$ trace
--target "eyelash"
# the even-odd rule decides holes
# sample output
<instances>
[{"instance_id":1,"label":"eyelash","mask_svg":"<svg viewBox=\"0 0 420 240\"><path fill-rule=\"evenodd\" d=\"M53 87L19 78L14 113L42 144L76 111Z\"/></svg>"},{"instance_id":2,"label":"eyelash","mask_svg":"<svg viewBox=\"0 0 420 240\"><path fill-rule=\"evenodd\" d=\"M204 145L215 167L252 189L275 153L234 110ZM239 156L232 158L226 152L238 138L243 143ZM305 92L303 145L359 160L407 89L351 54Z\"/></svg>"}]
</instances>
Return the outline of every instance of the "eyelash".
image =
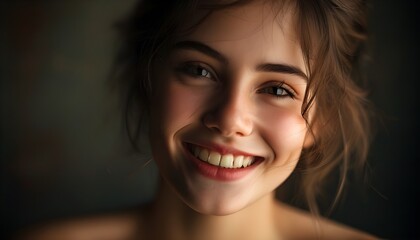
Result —
<instances>
[{"instance_id":1,"label":"eyelash","mask_svg":"<svg viewBox=\"0 0 420 240\"><path fill-rule=\"evenodd\" d=\"M211 80L216 81L216 75L207 66L203 66L204 64L197 62L189 62L184 64L179 68L177 70L195 78L206 78ZM274 95L277 98L282 98L289 97L294 99L296 95L295 96L294 90L289 87L283 82L276 82L271 85L266 86L256 91L259 93ZM280 93L279 95L279 91L281 91Z\"/></svg>"},{"instance_id":2,"label":"eyelash","mask_svg":"<svg viewBox=\"0 0 420 240\"><path fill-rule=\"evenodd\" d=\"M272 85L266 86L258 90L257 92L260 93L268 94L273 95L277 98L282 98L289 97L293 99L295 98L295 94L293 90L282 82L280 83L275 83ZM281 91L279 95L279 90Z\"/></svg>"},{"instance_id":3,"label":"eyelash","mask_svg":"<svg viewBox=\"0 0 420 240\"><path fill-rule=\"evenodd\" d=\"M190 62L181 66L178 70L179 71L195 78L207 78L211 80L216 80L216 75L212 72L214 71L209 70L209 67L203 66L203 64L195 62Z\"/></svg>"}]
</instances>

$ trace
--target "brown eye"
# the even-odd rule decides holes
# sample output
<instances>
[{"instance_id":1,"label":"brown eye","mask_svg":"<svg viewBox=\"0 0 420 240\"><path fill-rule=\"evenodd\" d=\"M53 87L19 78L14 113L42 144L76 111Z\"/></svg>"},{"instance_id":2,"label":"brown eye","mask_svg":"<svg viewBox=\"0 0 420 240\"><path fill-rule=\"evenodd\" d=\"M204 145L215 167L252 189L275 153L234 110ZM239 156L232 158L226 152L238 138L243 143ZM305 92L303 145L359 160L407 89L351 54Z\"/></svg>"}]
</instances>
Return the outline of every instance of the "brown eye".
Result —
<instances>
[{"instance_id":1,"label":"brown eye","mask_svg":"<svg viewBox=\"0 0 420 240\"><path fill-rule=\"evenodd\" d=\"M268 87L263 89L262 92L270 94L277 96L283 96L288 95L288 94L285 89L284 89L280 87L275 87L275 86L273 87Z\"/></svg>"},{"instance_id":2,"label":"brown eye","mask_svg":"<svg viewBox=\"0 0 420 240\"><path fill-rule=\"evenodd\" d=\"M259 93L269 94L279 98L289 97L294 98L294 94L286 88L282 85L284 84L279 84L281 85L277 85L264 87L258 90Z\"/></svg>"},{"instance_id":3,"label":"brown eye","mask_svg":"<svg viewBox=\"0 0 420 240\"><path fill-rule=\"evenodd\" d=\"M189 63L185 65L180 69L183 71L183 72L193 77L198 78L203 78L214 79L214 77L212 73L205 67L199 64L195 63Z\"/></svg>"}]
</instances>

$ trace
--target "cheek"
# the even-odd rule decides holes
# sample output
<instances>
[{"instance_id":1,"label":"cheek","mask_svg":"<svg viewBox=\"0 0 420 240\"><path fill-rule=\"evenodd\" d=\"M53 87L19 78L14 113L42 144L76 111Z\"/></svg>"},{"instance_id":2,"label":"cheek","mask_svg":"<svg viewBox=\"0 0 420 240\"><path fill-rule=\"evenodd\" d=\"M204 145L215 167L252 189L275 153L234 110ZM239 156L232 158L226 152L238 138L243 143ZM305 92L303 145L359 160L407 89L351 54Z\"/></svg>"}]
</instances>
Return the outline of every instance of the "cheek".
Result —
<instances>
[{"instance_id":1,"label":"cheek","mask_svg":"<svg viewBox=\"0 0 420 240\"><path fill-rule=\"evenodd\" d=\"M167 118L175 125L180 127L185 125L192 121L198 116L201 108L205 101L201 95L197 92L191 90L184 87L179 84L173 84L169 86L167 102Z\"/></svg>"},{"instance_id":2,"label":"cheek","mask_svg":"<svg viewBox=\"0 0 420 240\"><path fill-rule=\"evenodd\" d=\"M266 112L263 117L264 121L260 123L264 128L264 137L276 155L287 156L285 155L292 156L300 155L303 145L305 137L307 130L306 123L302 116L298 112L285 109L277 110Z\"/></svg>"},{"instance_id":3,"label":"cheek","mask_svg":"<svg viewBox=\"0 0 420 240\"><path fill-rule=\"evenodd\" d=\"M160 89L153 97L153 101L155 104L152 110L154 116L152 119L152 124L156 124L159 123L160 127L165 134L166 135L173 135L178 131L188 125L197 120L201 110L205 104L205 98L202 93L186 87L174 80L168 79L164 85Z\"/></svg>"},{"instance_id":4,"label":"cheek","mask_svg":"<svg viewBox=\"0 0 420 240\"><path fill-rule=\"evenodd\" d=\"M154 87L154 91L152 97L153 106L151 107L150 130L149 139L153 150L153 155L161 170L162 171L167 171L168 176L174 172L170 170L178 167L172 165L169 169L167 164L171 162L176 165L176 161L177 149L179 149L179 141L175 141L184 128L196 121L197 111L203 102L202 97L194 91L189 90L174 80L167 78L161 78Z\"/></svg>"}]
</instances>

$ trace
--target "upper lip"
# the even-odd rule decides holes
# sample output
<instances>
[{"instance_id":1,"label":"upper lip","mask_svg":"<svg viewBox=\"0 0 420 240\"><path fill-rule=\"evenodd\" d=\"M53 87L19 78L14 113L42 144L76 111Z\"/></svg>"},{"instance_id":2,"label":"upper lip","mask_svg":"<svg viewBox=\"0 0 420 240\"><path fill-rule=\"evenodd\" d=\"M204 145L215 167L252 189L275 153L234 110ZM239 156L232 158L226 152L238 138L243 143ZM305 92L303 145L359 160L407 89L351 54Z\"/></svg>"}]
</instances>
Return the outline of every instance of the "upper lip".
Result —
<instances>
[{"instance_id":1,"label":"upper lip","mask_svg":"<svg viewBox=\"0 0 420 240\"><path fill-rule=\"evenodd\" d=\"M187 142L188 145L197 146L217 152L221 154L222 155L233 154L231 155L238 156L240 155L245 156L249 156L263 158L254 154L243 151L230 146L221 145L216 143L195 143Z\"/></svg>"}]
</instances>

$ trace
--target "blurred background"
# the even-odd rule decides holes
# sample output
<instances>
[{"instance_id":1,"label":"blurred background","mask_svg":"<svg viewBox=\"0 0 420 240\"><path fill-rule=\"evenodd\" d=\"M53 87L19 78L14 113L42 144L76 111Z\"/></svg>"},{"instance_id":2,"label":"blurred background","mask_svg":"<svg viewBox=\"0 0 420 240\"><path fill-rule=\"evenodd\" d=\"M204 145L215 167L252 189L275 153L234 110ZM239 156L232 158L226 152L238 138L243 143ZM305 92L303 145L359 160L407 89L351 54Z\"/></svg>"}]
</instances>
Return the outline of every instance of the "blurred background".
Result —
<instances>
[{"instance_id":1,"label":"blurred background","mask_svg":"<svg viewBox=\"0 0 420 240\"><path fill-rule=\"evenodd\" d=\"M118 46L118 38L112 24L128 13L137 1L100 0L18 1L0 1L0 89L1 93L0 144L1 202L2 233L7 234L35 224L80 215L97 213L136 206L150 199L154 192L157 176L153 163L143 166L147 157L132 153L121 126L121 119L117 93L109 86L109 76L114 55ZM370 98L374 102L381 120L376 123L377 132L369 159L370 167L369 183L363 188L358 181L350 182L349 191L330 217L344 223L388 239L415 239L418 213L419 178L418 127L418 100L419 32L418 8L413 1L373 0L371 5L370 28L371 34L370 47L371 65L365 70L370 82Z\"/></svg>"}]
</instances>

